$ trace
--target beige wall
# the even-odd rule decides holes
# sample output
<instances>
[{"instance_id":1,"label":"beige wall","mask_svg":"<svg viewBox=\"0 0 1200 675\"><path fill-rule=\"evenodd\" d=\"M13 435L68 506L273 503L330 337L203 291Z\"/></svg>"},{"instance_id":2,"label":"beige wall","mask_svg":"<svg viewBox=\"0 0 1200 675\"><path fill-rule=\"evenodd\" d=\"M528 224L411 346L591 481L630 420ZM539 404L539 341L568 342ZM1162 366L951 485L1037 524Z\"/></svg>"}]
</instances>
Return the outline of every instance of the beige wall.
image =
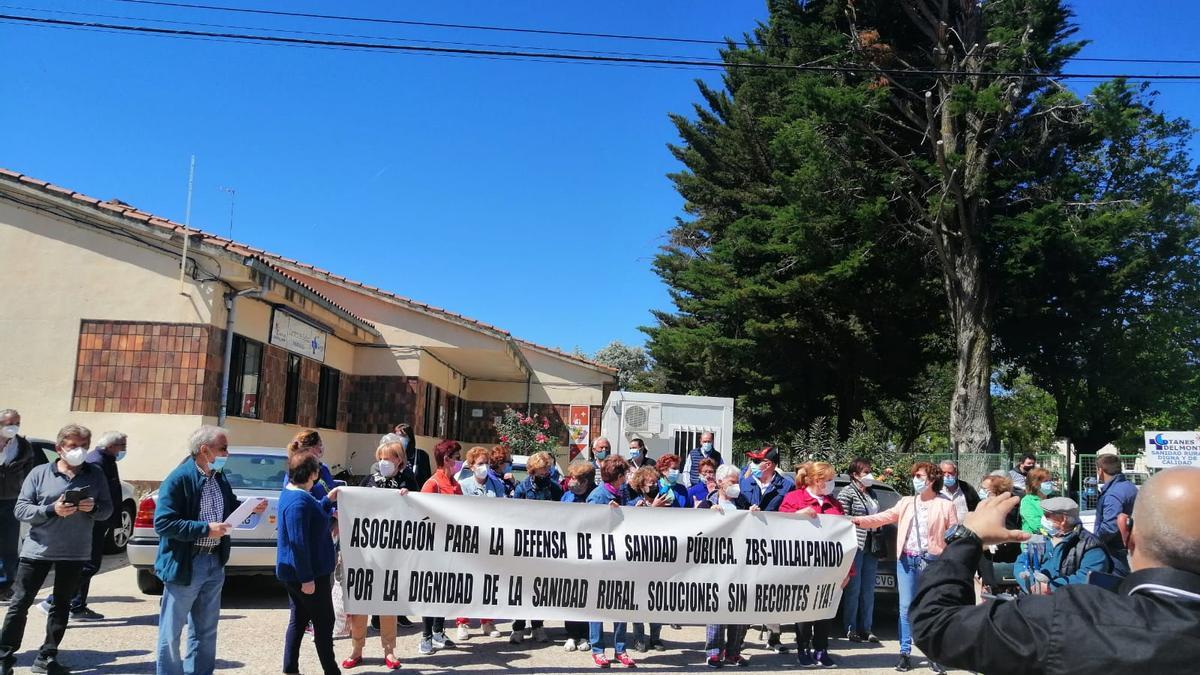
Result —
<instances>
[{"instance_id":1,"label":"beige wall","mask_svg":"<svg viewBox=\"0 0 1200 675\"><path fill-rule=\"evenodd\" d=\"M64 424L77 421L97 433L115 429L129 433L137 447L121 465L122 474L130 479L158 480L177 462L189 432L199 425L199 417L179 415L151 415L74 412L70 411L81 319L96 319L209 324L222 290L216 285L186 284L184 296L179 293L178 260L132 242L41 213L24 210L0 200L0 268L11 282L0 317L0 369L7 383L0 397L0 407L12 407L21 411L23 434L52 439Z\"/></svg>"}]
</instances>

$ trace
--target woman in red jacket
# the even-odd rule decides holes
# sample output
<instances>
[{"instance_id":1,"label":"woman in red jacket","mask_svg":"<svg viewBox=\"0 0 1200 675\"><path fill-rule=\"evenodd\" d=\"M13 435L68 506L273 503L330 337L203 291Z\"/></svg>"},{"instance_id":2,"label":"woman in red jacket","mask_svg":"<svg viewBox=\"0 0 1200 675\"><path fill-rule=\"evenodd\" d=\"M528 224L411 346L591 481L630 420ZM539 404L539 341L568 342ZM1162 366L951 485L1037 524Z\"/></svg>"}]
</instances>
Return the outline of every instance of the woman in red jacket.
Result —
<instances>
[{"instance_id":1,"label":"woman in red jacket","mask_svg":"<svg viewBox=\"0 0 1200 675\"><path fill-rule=\"evenodd\" d=\"M818 514L844 515L841 505L834 496L834 470L831 464L824 462L805 462L796 472L796 488L785 497L779 509L781 513L796 513L809 518L815 518ZM833 667L837 665L828 653L829 639L828 621L800 622L796 625L797 643L797 660L799 665L805 667Z\"/></svg>"}]
</instances>

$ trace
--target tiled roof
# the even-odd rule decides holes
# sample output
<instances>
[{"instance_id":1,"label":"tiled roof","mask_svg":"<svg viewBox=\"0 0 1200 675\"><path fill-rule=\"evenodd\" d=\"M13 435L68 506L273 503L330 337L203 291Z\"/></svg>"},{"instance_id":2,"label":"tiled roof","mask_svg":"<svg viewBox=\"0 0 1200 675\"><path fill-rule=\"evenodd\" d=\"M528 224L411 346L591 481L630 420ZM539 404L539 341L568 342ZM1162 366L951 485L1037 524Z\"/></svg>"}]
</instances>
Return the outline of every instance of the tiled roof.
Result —
<instances>
[{"instance_id":1,"label":"tiled roof","mask_svg":"<svg viewBox=\"0 0 1200 675\"><path fill-rule=\"evenodd\" d=\"M404 297L390 291L365 284L311 265L209 233L204 232L194 227L186 229L193 238L202 237L204 242L243 256L256 258L351 317L369 326L374 326L287 271L286 265L317 274L362 289L367 292L475 327L480 330L498 335L526 346L538 349L611 373L617 372L614 368L561 350L514 338L508 331L454 312ZM165 230L182 233L186 228L182 224L140 210L116 199L104 201L7 169L0 168L0 178L29 185L51 194L76 201L82 205Z\"/></svg>"},{"instance_id":2,"label":"tiled roof","mask_svg":"<svg viewBox=\"0 0 1200 675\"><path fill-rule=\"evenodd\" d=\"M193 241L200 237L204 243L222 248L244 257L256 258L293 282L309 291L349 317L373 329L373 325L273 263L265 252L241 244L237 242L171 221L137 209L122 201L115 199L104 201L19 173L0 167L0 178L6 179L39 188L43 191L57 196L74 200L85 206L109 212L107 215L116 215L174 233L188 232Z\"/></svg>"}]
</instances>

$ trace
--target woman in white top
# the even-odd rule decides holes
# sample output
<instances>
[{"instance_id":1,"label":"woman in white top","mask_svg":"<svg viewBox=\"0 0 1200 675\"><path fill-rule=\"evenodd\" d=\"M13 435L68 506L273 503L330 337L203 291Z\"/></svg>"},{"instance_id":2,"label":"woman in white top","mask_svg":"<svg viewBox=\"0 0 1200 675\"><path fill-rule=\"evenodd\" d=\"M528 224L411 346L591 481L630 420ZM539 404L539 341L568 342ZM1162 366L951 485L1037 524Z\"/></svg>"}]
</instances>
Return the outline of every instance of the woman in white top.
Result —
<instances>
[{"instance_id":1,"label":"woman in white top","mask_svg":"<svg viewBox=\"0 0 1200 675\"><path fill-rule=\"evenodd\" d=\"M855 572L846 588L842 600L844 629L848 640L855 642L879 643L879 639L872 633L876 574L879 558L887 552L881 529L856 528L858 548L854 560ZM879 512L879 504L873 488L874 481L870 459L857 458L850 464L848 472L851 482L838 492L837 498L845 514L850 517L873 515Z\"/></svg>"}]
</instances>

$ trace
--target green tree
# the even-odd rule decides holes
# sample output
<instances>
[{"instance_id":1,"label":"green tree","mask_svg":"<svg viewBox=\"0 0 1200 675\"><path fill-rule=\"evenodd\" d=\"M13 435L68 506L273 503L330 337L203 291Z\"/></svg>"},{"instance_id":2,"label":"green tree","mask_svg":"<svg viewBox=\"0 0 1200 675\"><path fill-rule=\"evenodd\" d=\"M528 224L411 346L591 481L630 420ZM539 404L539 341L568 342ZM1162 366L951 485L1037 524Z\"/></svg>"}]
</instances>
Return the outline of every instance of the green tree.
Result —
<instances>
[{"instance_id":1,"label":"green tree","mask_svg":"<svg viewBox=\"0 0 1200 675\"><path fill-rule=\"evenodd\" d=\"M646 328L649 348L671 389L737 397L739 422L755 439L801 427L817 417L836 417L838 434L845 439L854 421L880 399L905 395L912 380L932 358L925 335L939 322L935 282L913 238L888 226L889 196L869 170L852 162L863 142L853 129L828 125L828 93L818 79L787 71L730 68L722 92L698 83L706 106L696 108L696 119L672 116L683 142L671 149L686 169L670 176L685 201L689 218L679 220L653 266L669 287L677 311L656 313L657 325ZM725 59L797 62L820 58L838 41L838 32L826 24L792 21L790 12L781 12L755 33L759 47L726 49ZM768 46L787 40L788 48Z\"/></svg>"},{"instance_id":2,"label":"green tree","mask_svg":"<svg viewBox=\"0 0 1200 675\"><path fill-rule=\"evenodd\" d=\"M615 368L618 372L618 389L629 391L655 392L660 390L659 375L655 368L654 361L643 347L628 345L618 340L614 340L589 357L593 361ZM577 348L576 353L586 356Z\"/></svg>"},{"instance_id":3,"label":"green tree","mask_svg":"<svg viewBox=\"0 0 1200 675\"><path fill-rule=\"evenodd\" d=\"M1049 452L1053 446L1057 424L1056 404L1053 396L1036 385L1031 374L1023 370L1015 371L1002 370L997 379L1000 391L995 397L995 411L998 435L1006 451L1014 455L1027 452L1042 454Z\"/></svg>"},{"instance_id":4,"label":"green tree","mask_svg":"<svg viewBox=\"0 0 1200 675\"><path fill-rule=\"evenodd\" d=\"M999 322L1000 355L1027 370L1035 382L1053 395L1057 409L1056 434L1069 438L1080 452L1090 453L1119 438L1139 438L1145 424L1190 430L1200 424L1200 363L1200 316L1196 311L1200 297L1200 229L1197 217L1198 177L1185 148L1193 133L1185 121L1168 119L1154 110L1152 93L1116 80L1099 85L1088 98L1076 135L1063 141L1057 166L1025 187L1030 194L1044 193L1039 207L999 221L994 235L1004 303Z\"/></svg>"}]
</instances>

